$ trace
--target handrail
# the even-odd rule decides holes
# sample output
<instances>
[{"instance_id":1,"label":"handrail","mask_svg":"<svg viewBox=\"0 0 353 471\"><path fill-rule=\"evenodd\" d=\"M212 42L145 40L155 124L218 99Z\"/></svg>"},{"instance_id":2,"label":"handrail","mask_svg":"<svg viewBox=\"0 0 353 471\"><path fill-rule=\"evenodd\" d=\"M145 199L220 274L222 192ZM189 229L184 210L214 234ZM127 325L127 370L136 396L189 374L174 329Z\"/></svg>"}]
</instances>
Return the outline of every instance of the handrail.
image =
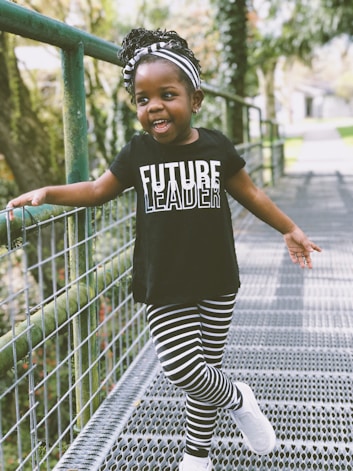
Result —
<instances>
[{"instance_id":1,"label":"handrail","mask_svg":"<svg viewBox=\"0 0 353 471\"><path fill-rule=\"evenodd\" d=\"M63 213L63 211L69 211L73 208L54 205L45 204L38 207L28 207L18 208L13 210L14 218L10 223L8 219L6 211L0 212L0 245L6 241L7 235L8 224L10 224L12 238L14 239L22 234L23 230L23 221L26 227L40 223L45 221L49 222L51 218Z\"/></svg>"},{"instance_id":2,"label":"handrail","mask_svg":"<svg viewBox=\"0 0 353 471\"><path fill-rule=\"evenodd\" d=\"M240 104L248 108L252 108L257 110L261 112L261 108L258 106L248 102L244 97L242 97L236 94L230 92L226 90L221 90L214 86L209 84L202 84L202 86L203 90L212 95L224 98L233 101L235 101Z\"/></svg>"},{"instance_id":3,"label":"handrail","mask_svg":"<svg viewBox=\"0 0 353 471\"><path fill-rule=\"evenodd\" d=\"M57 20L45 16L39 13L6 0L0 0L0 30L15 34L52 45L64 49L72 49L79 43L83 43L84 54L113 64L120 65L117 54L121 47L86 32Z\"/></svg>"}]
</instances>

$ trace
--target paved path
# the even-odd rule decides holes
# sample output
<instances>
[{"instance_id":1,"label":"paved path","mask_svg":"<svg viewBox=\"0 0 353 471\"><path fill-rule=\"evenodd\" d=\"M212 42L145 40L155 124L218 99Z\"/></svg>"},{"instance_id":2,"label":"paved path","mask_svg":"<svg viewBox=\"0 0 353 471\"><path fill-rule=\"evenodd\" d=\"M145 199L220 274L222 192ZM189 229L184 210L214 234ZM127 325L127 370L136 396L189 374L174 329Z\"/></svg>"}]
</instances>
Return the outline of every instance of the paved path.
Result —
<instances>
[{"instance_id":1,"label":"paved path","mask_svg":"<svg viewBox=\"0 0 353 471\"><path fill-rule=\"evenodd\" d=\"M302 148L297 161L289 171L302 172L306 172L311 170L317 173L333 173L336 171L346 174L353 174L353 149L348 147L341 138L336 128L331 124L322 123L324 124L311 125L303 134L304 139Z\"/></svg>"}]
</instances>

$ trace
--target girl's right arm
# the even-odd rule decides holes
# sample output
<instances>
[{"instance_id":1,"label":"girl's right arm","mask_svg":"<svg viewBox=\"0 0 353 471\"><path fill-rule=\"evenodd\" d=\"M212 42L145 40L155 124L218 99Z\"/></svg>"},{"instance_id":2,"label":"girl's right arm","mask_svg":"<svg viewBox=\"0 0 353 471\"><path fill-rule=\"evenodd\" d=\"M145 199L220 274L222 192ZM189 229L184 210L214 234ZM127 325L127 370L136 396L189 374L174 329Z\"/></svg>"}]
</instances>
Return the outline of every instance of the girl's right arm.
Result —
<instances>
[{"instance_id":1,"label":"girl's right arm","mask_svg":"<svg viewBox=\"0 0 353 471\"><path fill-rule=\"evenodd\" d=\"M67 206L95 206L100 205L114 198L124 190L123 186L109 169L100 177L94 181L88 181L56 186L49 186L45 187L25 193L8 202L7 208L13 209L27 205L36 206L44 204L51 204ZM10 211L9 216L11 221L13 218L13 212Z\"/></svg>"}]
</instances>

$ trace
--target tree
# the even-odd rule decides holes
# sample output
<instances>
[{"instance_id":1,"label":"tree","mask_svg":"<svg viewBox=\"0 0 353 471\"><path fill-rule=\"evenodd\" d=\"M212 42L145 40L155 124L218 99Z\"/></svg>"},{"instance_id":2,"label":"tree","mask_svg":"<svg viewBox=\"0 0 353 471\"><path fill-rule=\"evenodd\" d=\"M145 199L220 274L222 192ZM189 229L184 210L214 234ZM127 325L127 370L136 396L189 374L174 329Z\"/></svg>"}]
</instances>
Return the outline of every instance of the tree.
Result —
<instances>
[{"instance_id":1,"label":"tree","mask_svg":"<svg viewBox=\"0 0 353 471\"><path fill-rule=\"evenodd\" d=\"M275 91L275 76L278 63L281 57L296 58L309 63L314 49L320 43L319 34L319 23L314 12L317 5L316 0L311 2L292 0L285 2L278 0L253 1L253 20L251 24L252 38L250 45L251 65L257 69L261 91L265 99L265 117L269 120L276 120Z\"/></svg>"},{"instance_id":2,"label":"tree","mask_svg":"<svg viewBox=\"0 0 353 471\"><path fill-rule=\"evenodd\" d=\"M31 98L31 94L23 80L19 71L14 51L15 37L0 31L0 101L2 105L2 111L0 115L0 151L4 156L14 176L20 192L28 191L43 184L43 169L46 169L45 178L47 183L55 184L64 182L63 156L58 149L62 148L61 136L54 131L58 128L54 125L48 126L44 119L37 112ZM54 141L58 142L53 145Z\"/></svg>"},{"instance_id":3,"label":"tree","mask_svg":"<svg viewBox=\"0 0 353 471\"><path fill-rule=\"evenodd\" d=\"M225 88L242 97L246 97L246 76L248 68L247 37L248 33L247 22L248 9L246 0L235 0L231 2L228 0L217 0L217 6L218 10L217 15L217 27L220 33L220 40L222 47L223 68L222 72ZM243 111L241 106L234 104L234 106L230 111L230 118L233 125L234 144L243 142L244 133L243 124Z\"/></svg>"},{"instance_id":4,"label":"tree","mask_svg":"<svg viewBox=\"0 0 353 471\"><path fill-rule=\"evenodd\" d=\"M353 36L353 9L351 0L321 0L321 10L324 15L324 19L323 23L324 27L322 30L322 42L325 43L340 35L348 35L352 40Z\"/></svg>"},{"instance_id":5,"label":"tree","mask_svg":"<svg viewBox=\"0 0 353 471\"><path fill-rule=\"evenodd\" d=\"M251 34L250 50L251 66L256 67L262 92L265 98L266 119L276 120L275 99L275 75L278 63L281 58L289 60L298 59L306 64L310 65L316 49L327 43L336 37L344 34L353 37L353 11L350 0L289 0L285 2L278 0L253 0L253 20L250 24Z\"/></svg>"}]
</instances>

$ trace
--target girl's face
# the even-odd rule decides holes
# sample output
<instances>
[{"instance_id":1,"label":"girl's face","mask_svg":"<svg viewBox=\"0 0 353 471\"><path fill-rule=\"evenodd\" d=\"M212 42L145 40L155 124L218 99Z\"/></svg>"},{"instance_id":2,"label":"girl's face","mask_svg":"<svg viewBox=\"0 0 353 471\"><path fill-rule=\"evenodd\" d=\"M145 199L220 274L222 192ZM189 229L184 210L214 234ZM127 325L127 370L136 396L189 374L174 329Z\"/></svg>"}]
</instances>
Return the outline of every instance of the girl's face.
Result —
<instances>
[{"instance_id":1,"label":"girl's face","mask_svg":"<svg viewBox=\"0 0 353 471\"><path fill-rule=\"evenodd\" d=\"M152 62L144 62L137 67L135 78L135 98L137 109L137 117L143 128L147 132L157 141L164 144L188 144L198 139L198 134L197 130L191 127L191 121L192 113L198 111L201 105L203 97L203 92L199 90L191 92L181 77L181 73L176 65L166 60L159 60Z\"/></svg>"}]
</instances>

